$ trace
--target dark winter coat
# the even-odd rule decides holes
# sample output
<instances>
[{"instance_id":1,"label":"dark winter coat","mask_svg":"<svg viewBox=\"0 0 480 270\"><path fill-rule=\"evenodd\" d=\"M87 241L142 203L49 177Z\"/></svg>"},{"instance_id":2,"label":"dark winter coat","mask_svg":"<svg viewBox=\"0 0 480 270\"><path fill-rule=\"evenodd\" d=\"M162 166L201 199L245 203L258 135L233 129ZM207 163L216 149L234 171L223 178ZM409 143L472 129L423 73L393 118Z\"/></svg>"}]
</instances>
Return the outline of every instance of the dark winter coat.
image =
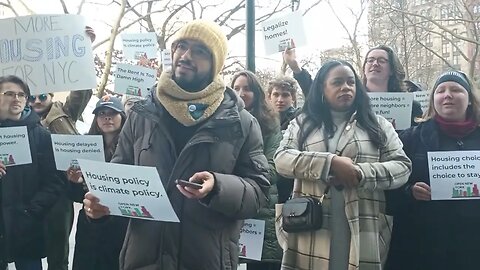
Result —
<instances>
[{"instance_id":1,"label":"dark winter coat","mask_svg":"<svg viewBox=\"0 0 480 270\"><path fill-rule=\"evenodd\" d=\"M271 184L268 194L268 201L266 206L261 208L258 215L253 218L265 221L264 239L261 259L263 262L274 262L281 263L283 253L281 248L278 243L275 228L275 206L278 202L277 179L279 176L276 171L273 159L275 153L282 139L281 133L279 130L263 137L264 147L264 153L269 164L269 175L268 179ZM241 260L241 263L246 262L252 262L248 260Z\"/></svg>"},{"instance_id":2,"label":"dark winter coat","mask_svg":"<svg viewBox=\"0 0 480 270\"><path fill-rule=\"evenodd\" d=\"M64 189L64 183L58 175L53 155L50 133L40 125L40 118L28 109L23 114L21 119L17 121L7 120L0 122L0 128L6 127L27 126L32 163L8 167L6 175L0 179L0 225L0 266L5 261L10 262L21 259L37 259L45 257L44 242L44 218Z\"/></svg>"},{"instance_id":3,"label":"dark winter coat","mask_svg":"<svg viewBox=\"0 0 480 270\"><path fill-rule=\"evenodd\" d=\"M83 208L79 211L75 240L75 249L73 261L73 270L119 270L119 256L124 240L129 219L124 217L114 216L105 217L99 220L92 220L87 217ZM70 183L71 188L70 193L73 200L77 202L82 203L87 190L84 188L84 184L78 184ZM112 149L104 149L106 162L110 162L109 152L114 152L116 148L115 144Z\"/></svg>"},{"instance_id":4,"label":"dark winter coat","mask_svg":"<svg viewBox=\"0 0 480 270\"><path fill-rule=\"evenodd\" d=\"M142 269L183 270L211 270L236 269L238 260L238 246L239 232L244 219L253 218L265 203L269 185L267 178L268 164L264 154L261 131L256 119L239 105L238 98L232 90L227 88L222 103L213 115L199 126L177 156L173 135L167 125L168 113L154 96L136 103L122 130L117 150L111 162L156 167L174 209L181 223L161 222L131 219L128 227L124 245L120 257L120 270ZM175 186L175 179L189 179L195 172L211 171L215 178L215 185L209 196L201 200L189 200L179 192Z\"/></svg>"},{"instance_id":5,"label":"dark winter coat","mask_svg":"<svg viewBox=\"0 0 480 270\"><path fill-rule=\"evenodd\" d=\"M47 128L52 134L79 134L75 126L76 121L80 118L92 95L92 90L88 90L72 91L67 97L65 103L58 101L54 102L46 115L42 118L41 122L43 126Z\"/></svg>"},{"instance_id":6,"label":"dark winter coat","mask_svg":"<svg viewBox=\"0 0 480 270\"><path fill-rule=\"evenodd\" d=\"M387 204L389 213L394 215L394 223L388 260L386 269L391 270L404 269L417 270L445 270L449 269L462 270L478 269L478 264L475 259L480 252L480 236L477 231L480 226L480 200L432 201L416 201L411 192L412 186L417 182L424 182L430 185L427 152L432 151L447 151L480 150L480 127L464 138L459 140L449 137L440 131L434 119L402 132L400 137L404 144L404 149L407 155L412 161L412 173L407 184L403 187L390 193L387 198Z\"/></svg>"}]
</instances>

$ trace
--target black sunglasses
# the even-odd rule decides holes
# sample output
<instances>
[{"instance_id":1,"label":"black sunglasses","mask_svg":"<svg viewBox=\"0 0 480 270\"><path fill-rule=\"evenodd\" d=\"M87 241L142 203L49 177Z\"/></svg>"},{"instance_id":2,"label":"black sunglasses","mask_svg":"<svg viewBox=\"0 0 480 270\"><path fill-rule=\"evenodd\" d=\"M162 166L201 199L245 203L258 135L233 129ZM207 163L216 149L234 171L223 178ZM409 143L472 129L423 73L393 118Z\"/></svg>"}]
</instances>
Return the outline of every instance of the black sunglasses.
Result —
<instances>
[{"instance_id":1,"label":"black sunglasses","mask_svg":"<svg viewBox=\"0 0 480 270\"><path fill-rule=\"evenodd\" d=\"M47 94L41 94L37 96L33 95L31 95L28 97L28 101L31 102L35 102L37 97L38 97L41 102L45 101L46 99L47 101L47 96L48 98Z\"/></svg>"}]
</instances>

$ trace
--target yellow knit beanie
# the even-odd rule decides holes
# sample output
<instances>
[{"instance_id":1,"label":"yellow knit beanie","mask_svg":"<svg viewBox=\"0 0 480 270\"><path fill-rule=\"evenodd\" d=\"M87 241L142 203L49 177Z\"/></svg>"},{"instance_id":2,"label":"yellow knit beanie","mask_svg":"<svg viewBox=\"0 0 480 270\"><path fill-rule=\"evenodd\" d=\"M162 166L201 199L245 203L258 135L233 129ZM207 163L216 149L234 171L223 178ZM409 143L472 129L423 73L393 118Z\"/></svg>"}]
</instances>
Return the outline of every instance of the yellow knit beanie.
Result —
<instances>
[{"instance_id":1,"label":"yellow knit beanie","mask_svg":"<svg viewBox=\"0 0 480 270\"><path fill-rule=\"evenodd\" d=\"M227 43L227 39L225 35L217 24L210 21L204 20L195 20L188 23L179 30L175 36L172 45L172 56L174 47L173 46L179 41L185 39L192 39L201 42L211 51L213 58L213 73L215 77L222 71L228 48Z\"/></svg>"}]
</instances>

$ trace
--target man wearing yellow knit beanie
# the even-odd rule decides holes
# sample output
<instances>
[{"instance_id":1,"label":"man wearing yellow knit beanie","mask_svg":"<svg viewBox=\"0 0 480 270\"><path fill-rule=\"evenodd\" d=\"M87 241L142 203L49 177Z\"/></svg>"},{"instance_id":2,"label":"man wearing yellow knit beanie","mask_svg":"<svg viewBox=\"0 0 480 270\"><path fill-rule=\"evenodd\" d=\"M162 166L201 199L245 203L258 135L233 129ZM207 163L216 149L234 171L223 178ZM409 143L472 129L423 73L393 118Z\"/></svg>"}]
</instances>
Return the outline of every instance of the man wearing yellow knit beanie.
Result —
<instances>
[{"instance_id":1,"label":"man wearing yellow knit beanie","mask_svg":"<svg viewBox=\"0 0 480 270\"><path fill-rule=\"evenodd\" d=\"M238 246L239 232L244 219L254 217L265 202L269 183L266 177L268 164L263 152L261 131L256 120L243 108L243 104L231 89L226 87L220 75L227 53L227 40L219 26L209 21L196 20L187 24L177 32L171 48L173 61L172 70L163 71L159 79L156 89L147 100L136 102L120 136L118 146L112 162L156 167L175 211L181 223L155 222L131 218L120 259L120 270L144 269L181 270L193 269L197 270L236 269L238 260ZM94 220L109 214L108 208L101 205L95 197L88 193L85 197L84 207L88 216ZM192 185L177 180L184 179Z\"/></svg>"}]
</instances>

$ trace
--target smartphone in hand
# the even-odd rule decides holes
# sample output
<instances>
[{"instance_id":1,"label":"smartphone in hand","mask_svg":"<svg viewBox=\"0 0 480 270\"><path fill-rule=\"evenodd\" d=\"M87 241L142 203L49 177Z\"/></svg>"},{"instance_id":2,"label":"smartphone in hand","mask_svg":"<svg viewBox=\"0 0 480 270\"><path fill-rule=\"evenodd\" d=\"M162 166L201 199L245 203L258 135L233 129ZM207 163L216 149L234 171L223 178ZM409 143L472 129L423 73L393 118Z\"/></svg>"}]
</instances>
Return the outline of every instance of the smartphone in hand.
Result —
<instances>
[{"instance_id":1,"label":"smartphone in hand","mask_svg":"<svg viewBox=\"0 0 480 270\"><path fill-rule=\"evenodd\" d=\"M175 183L183 187L187 187L198 190L202 188L203 187L202 184L188 181L179 179L177 179Z\"/></svg>"}]
</instances>

